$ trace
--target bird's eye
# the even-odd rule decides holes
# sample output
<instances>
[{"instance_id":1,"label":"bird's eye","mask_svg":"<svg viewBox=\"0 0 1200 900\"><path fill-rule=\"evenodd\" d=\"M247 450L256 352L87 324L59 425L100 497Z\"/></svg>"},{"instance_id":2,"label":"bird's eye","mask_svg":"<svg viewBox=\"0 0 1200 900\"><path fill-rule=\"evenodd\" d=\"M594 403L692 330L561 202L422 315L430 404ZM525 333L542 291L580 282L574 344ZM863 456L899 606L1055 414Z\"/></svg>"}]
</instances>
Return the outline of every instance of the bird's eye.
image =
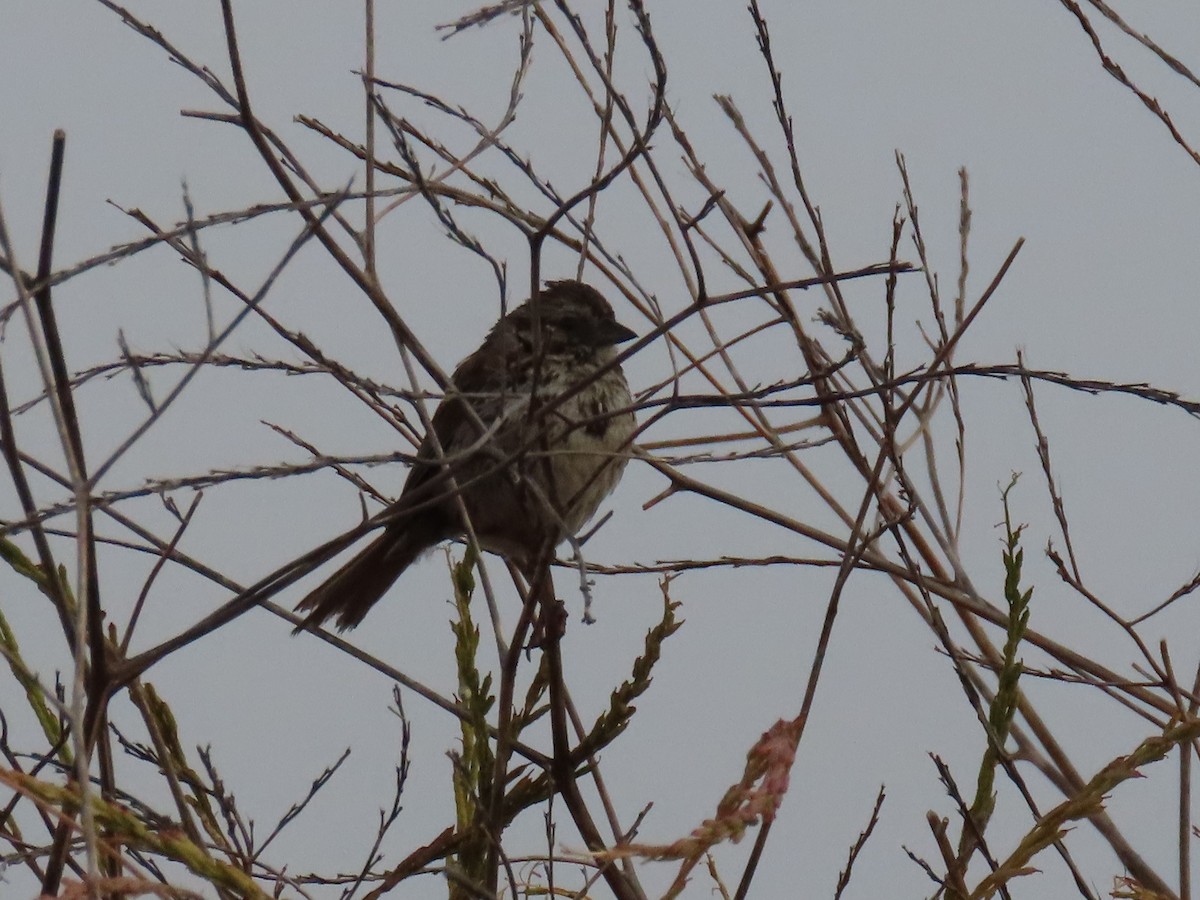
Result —
<instances>
[{"instance_id":1,"label":"bird's eye","mask_svg":"<svg viewBox=\"0 0 1200 900\"><path fill-rule=\"evenodd\" d=\"M568 333L572 335L581 336L587 334L589 330L588 322L583 318L579 316L572 315L570 316L564 316L560 321L560 326Z\"/></svg>"}]
</instances>

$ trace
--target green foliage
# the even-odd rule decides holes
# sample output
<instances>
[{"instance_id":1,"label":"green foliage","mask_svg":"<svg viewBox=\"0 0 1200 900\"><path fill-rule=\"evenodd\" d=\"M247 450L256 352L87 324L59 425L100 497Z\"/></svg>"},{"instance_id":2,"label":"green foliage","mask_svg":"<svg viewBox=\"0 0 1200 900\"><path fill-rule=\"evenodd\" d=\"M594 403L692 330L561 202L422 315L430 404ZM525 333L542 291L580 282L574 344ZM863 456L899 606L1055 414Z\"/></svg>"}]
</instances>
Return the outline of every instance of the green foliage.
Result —
<instances>
[{"instance_id":1,"label":"green foliage","mask_svg":"<svg viewBox=\"0 0 1200 900\"><path fill-rule=\"evenodd\" d=\"M63 738L63 730L59 720L47 704L43 690L36 677L28 668L23 659L17 639L1 609L0 611L0 652L5 658L14 677L24 691L27 701L43 732L49 745L57 748L58 759L64 766L71 767L73 758L67 742ZM44 594L47 590L47 581L45 573L22 553L15 544L4 538L0 538L0 558L17 574L34 582ZM64 590L63 597L70 597L69 592ZM65 579L60 578L60 582L65 586Z\"/></svg>"},{"instance_id":2,"label":"green foliage","mask_svg":"<svg viewBox=\"0 0 1200 900\"><path fill-rule=\"evenodd\" d=\"M988 741L978 773L976 794L969 812L975 829L965 824L961 847L973 846L975 834L982 835L995 808L995 773L1004 752L1003 748L1006 741L1020 701L1019 679L1023 671L1023 661L1017 657L1019 647L1028 629L1030 602L1034 588L1020 590L1024 553L1020 543L1025 525L1013 526L1009 503L1009 496L1020 476L1015 473L1002 494L1005 535L1002 559L1005 570L1004 594L1008 610L1006 637L996 691L988 710Z\"/></svg>"},{"instance_id":3,"label":"green foliage","mask_svg":"<svg viewBox=\"0 0 1200 900\"><path fill-rule=\"evenodd\" d=\"M1068 823L1085 819L1104 810L1106 796L1122 783L1132 778L1141 777L1140 768L1161 760L1176 747L1184 746L1200 737L1200 719L1191 718L1166 728L1162 733L1145 739L1131 753L1117 757L1102 769L1075 795L1044 814L1013 851L971 894L971 900L985 900L995 895L1007 881L1031 872L1028 864L1037 853L1051 846L1066 834Z\"/></svg>"},{"instance_id":4,"label":"green foliage","mask_svg":"<svg viewBox=\"0 0 1200 900\"><path fill-rule=\"evenodd\" d=\"M130 686L130 698L140 713L150 733L155 736L155 743L159 756L158 765L163 772L171 772L174 779L187 790L186 804L198 818L205 832L215 845L228 851L232 849L210 798L214 792L188 760L180 740L176 719L168 704L149 683L136 682Z\"/></svg>"},{"instance_id":5,"label":"green foliage","mask_svg":"<svg viewBox=\"0 0 1200 900\"><path fill-rule=\"evenodd\" d=\"M663 643L681 627L684 622L675 616L680 604L670 599L668 591L669 578L662 583L663 603L663 613L661 621L651 628L645 637L643 654L635 660L631 677L611 692L609 707L597 720L574 754L576 760L583 760L613 740L625 729L637 709L632 703L650 687L652 670L660 659Z\"/></svg>"},{"instance_id":6,"label":"green foliage","mask_svg":"<svg viewBox=\"0 0 1200 900\"><path fill-rule=\"evenodd\" d=\"M182 831L173 827L154 827L133 810L104 800L92 793L89 797L89 803L96 821L113 840L132 849L148 852L179 862L210 885L227 890L235 896L255 900L268 897L256 884L251 876L237 867L214 859L203 846L190 840ZM80 796L74 785L61 787L24 773L0 769L0 781L14 790L74 817L80 810Z\"/></svg>"},{"instance_id":7,"label":"green foliage","mask_svg":"<svg viewBox=\"0 0 1200 900\"><path fill-rule=\"evenodd\" d=\"M472 618L470 606L475 586L473 571L476 553L469 549L463 560L451 566L456 619L450 622L455 641L455 655L458 683L456 700L466 714L460 721L461 735L461 752L455 755L452 778L458 831L471 836L460 845L455 857L458 867L469 883L485 884L489 839L488 831L475 827L486 816L488 799L491 795L495 759L489 734L488 715L494 704L491 674L481 675L478 657L480 633Z\"/></svg>"}]
</instances>

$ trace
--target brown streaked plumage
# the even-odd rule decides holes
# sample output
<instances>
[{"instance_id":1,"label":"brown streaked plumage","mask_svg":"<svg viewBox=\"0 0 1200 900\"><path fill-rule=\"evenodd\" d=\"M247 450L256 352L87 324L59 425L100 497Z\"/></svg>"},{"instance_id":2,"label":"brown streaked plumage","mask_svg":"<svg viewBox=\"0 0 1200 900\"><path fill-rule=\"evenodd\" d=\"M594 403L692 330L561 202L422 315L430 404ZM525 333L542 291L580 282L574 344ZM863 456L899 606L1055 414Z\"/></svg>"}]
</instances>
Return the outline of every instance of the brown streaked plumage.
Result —
<instances>
[{"instance_id":1,"label":"brown streaked plumage","mask_svg":"<svg viewBox=\"0 0 1200 900\"><path fill-rule=\"evenodd\" d=\"M466 534L462 506L481 545L525 567L549 539L556 543L577 532L614 488L623 471L635 424L628 385L619 365L596 375L615 358L615 345L636 335L616 321L611 306L597 290L579 281L551 281L533 302L524 303L498 321L479 348L458 365L447 393L432 417L432 430L447 462L444 469L430 435L423 440L400 497L385 516L388 522L376 539L303 599L296 610L309 612L301 628L317 626L333 618L340 631L355 627L417 556L444 540ZM461 492L461 505L450 482Z\"/></svg>"}]
</instances>

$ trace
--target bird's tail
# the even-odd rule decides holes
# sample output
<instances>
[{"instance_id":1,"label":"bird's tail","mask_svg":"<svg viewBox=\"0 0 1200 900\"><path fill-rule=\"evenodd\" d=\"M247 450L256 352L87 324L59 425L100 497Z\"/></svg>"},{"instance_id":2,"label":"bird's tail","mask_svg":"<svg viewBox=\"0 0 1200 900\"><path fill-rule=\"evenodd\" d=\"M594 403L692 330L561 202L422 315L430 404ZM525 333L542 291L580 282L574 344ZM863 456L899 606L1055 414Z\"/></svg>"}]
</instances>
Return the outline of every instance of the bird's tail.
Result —
<instances>
[{"instance_id":1,"label":"bird's tail","mask_svg":"<svg viewBox=\"0 0 1200 900\"><path fill-rule=\"evenodd\" d=\"M370 609L376 604L410 564L422 553L449 535L439 532L435 534L418 519L388 525L381 535L304 598L296 607L296 611L309 611L294 633L315 628L334 617L338 631L346 631L360 624Z\"/></svg>"}]
</instances>

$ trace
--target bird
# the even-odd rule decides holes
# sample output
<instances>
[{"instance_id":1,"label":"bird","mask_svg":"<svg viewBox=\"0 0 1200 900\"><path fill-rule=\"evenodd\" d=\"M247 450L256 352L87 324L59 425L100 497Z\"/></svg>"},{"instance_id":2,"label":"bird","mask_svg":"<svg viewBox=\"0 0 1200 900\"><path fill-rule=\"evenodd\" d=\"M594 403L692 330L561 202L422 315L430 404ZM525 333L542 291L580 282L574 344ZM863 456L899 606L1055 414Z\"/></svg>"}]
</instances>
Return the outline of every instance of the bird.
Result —
<instances>
[{"instance_id":1,"label":"bird","mask_svg":"<svg viewBox=\"0 0 1200 900\"><path fill-rule=\"evenodd\" d=\"M415 559L444 540L466 536L468 520L479 545L512 561L524 571L546 547L576 535L616 486L625 469L636 424L630 390L621 366L615 363L617 345L635 338L637 333L618 322L610 304L596 288L577 280L549 281L543 290L499 319L479 347L458 365L421 442L399 498L376 519L387 523L373 541L306 596L295 609L306 615L296 632L320 626L333 619L339 632L357 627Z\"/></svg>"}]
</instances>

